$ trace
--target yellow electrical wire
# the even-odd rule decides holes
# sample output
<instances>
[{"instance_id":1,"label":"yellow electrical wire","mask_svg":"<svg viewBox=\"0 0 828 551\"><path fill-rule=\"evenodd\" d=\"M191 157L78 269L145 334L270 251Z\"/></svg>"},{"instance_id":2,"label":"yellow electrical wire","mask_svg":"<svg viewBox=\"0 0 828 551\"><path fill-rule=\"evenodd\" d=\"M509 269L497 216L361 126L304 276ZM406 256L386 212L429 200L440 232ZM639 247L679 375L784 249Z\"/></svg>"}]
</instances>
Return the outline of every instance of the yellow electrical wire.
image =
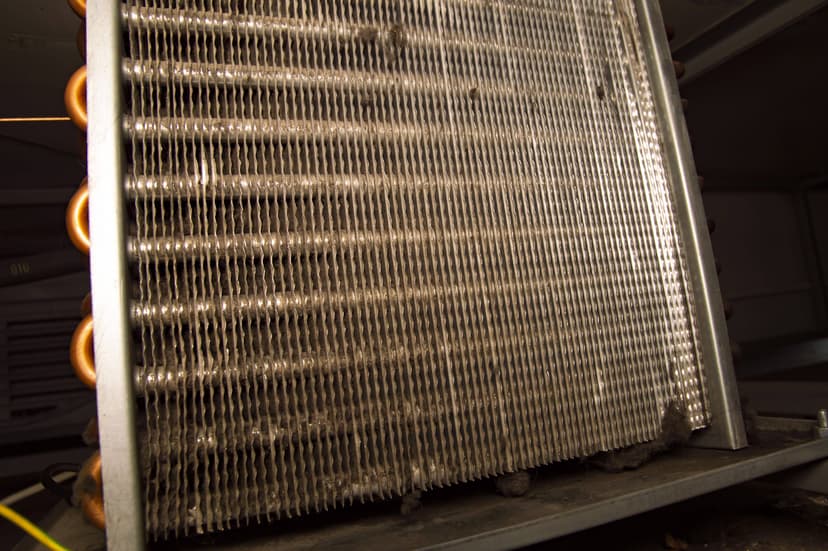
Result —
<instances>
[{"instance_id":1,"label":"yellow electrical wire","mask_svg":"<svg viewBox=\"0 0 828 551\"><path fill-rule=\"evenodd\" d=\"M42 530L28 520L5 505L0 504L0 515L19 527L49 549L53 551L69 551L68 549L57 542Z\"/></svg>"},{"instance_id":2,"label":"yellow electrical wire","mask_svg":"<svg viewBox=\"0 0 828 551\"><path fill-rule=\"evenodd\" d=\"M0 118L0 123L15 123L38 122L62 122L71 121L71 118L67 116L42 116L38 117L4 117Z\"/></svg>"}]
</instances>

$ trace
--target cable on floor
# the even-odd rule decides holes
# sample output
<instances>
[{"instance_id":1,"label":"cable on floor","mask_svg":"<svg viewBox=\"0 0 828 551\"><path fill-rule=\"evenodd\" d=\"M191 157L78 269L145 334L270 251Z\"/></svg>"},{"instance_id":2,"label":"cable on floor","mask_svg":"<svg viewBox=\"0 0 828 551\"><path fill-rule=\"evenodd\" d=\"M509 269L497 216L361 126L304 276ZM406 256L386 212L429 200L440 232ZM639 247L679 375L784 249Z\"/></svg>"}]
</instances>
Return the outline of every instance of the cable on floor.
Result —
<instances>
[{"instance_id":1,"label":"cable on floor","mask_svg":"<svg viewBox=\"0 0 828 551\"><path fill-rule=\"evenodd\" d=\"M8 520L26 532L39 542L52 551L68 551L68 549L60 544L45 532L30 521L5 505L0 504L0 515Z\"/></svg>"}]
</instances>

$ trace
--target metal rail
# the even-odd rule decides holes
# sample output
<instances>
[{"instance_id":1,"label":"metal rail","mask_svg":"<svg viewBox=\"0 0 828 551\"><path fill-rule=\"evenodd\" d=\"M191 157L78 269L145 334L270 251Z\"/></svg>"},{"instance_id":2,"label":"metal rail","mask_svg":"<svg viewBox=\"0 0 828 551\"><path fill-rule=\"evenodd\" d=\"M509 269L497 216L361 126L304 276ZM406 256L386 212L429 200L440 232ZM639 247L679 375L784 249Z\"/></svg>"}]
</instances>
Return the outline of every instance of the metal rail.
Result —
<instances>
[{"instance_id":1,"label":"metal rail","mask_svg":"<svg viewBox=\"0 0 828 551\"><path fill-rule=\"evenodd\" d=\"M90 0L87 9L87 41L96 46L89 49L87 58L88 162L90 196L89 209L91 240L90 268L94 301L93 308L97 380L98 421L105 493L106 534L109 548L127 551L143 548L145 532L140 488L131 351L131 340L126 306L128 290L124 219L123 162L123 143L121 133L121 50L120 3L109 0Z\"/></svg>"},{"instance_id":2,"label":"metal rail","mask_svg":"<svg viewBox=\"0 0 828 551\"><path fill-rule=\"evenodd\" d=\"M677 199L675 203L679 225L688 251L687 260L696 299L695 308L700 329L702 354L708 390L708 397L713 421L710 428L693 440L694 445L737 450L747 445L720 291L690 143L681 105L677 83L658 2L647 0L636 0L639 28L646 45L647 66L653 83L653 91L665 144L665 151Z\"/></svg>"},{"instance_id":3,"label":"metal rail","mask_svg":"<svg viewBox=\"0 0 828 551\"><path fill-rule=\"evenodd\" d=\"M539 470L527 496L507 499L494 493L486 483L459 488L440 498L427 498L423 508L410 516L401 516L396 505L330 513L323 523L309 524L285 519L271 528L216 535L212 542L213 548L228 551L262 551L277 548L281 551L295 551L334 547L341 550L382 548L411 549L511 549L544 541L617 520L768 475L781 473L773 478L794 486L813 485L813 475L828 455L828 437L763 449L754 447L737 452L687 448L656 458L639 469L613 474L574 465L553 465ZM72 548L100 546L104 536L93 531L81 520L79 511L61 506L61 513L43 523L54 536ZM762 438L775 434L780 442L793 436L806 437L814 425L812 421L805 432L783 420L762 417ZM183 541L179 549L203 549L197 542ZM29 551L33 546L22 545L15 551Z\"/></svg>"}]
</instances>

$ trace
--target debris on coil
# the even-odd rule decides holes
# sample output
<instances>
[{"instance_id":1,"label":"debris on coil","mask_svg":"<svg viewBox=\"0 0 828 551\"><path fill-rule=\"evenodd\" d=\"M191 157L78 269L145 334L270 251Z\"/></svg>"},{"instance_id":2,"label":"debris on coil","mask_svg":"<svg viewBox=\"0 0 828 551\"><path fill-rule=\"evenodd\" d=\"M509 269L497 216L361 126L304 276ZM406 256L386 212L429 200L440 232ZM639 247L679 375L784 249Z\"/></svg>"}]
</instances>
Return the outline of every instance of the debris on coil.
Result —
<instances>
[{"instance_id":1,"label":"debris on coil","mask_svg":"<svg viewBox=\"0 0 828 551\"><path fill-rule=\"evenodd\" d=\"M526 471L518 471L500 476L495 480L495 485L497 492L506 497L517 497L525 495L530 490L530 474Z\"/></svg>"},{"instance_id":2,"label":"debris on coil","mask_svg":"<svg viewBox=\"0 0 828 551\"><path fill-rule=\"evenodd\" d=\"M685 406L673 400L667 406L662 420L659 435L652 441L628 447L620 450L600 453L589 460L592 464L609 472L621 472L625 470L635 469L646 463L654 456L686 443L692 434L692 429Z\"/></svg>"}]
</instances>

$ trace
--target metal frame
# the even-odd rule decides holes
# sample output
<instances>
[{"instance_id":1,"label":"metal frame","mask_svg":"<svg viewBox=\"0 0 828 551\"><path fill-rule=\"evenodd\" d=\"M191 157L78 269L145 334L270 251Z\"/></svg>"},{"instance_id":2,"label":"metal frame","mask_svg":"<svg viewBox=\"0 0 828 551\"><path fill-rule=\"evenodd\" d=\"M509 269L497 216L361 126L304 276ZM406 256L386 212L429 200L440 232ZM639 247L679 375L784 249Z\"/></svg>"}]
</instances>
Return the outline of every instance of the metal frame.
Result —
<instances>
[{"instance_id":1,"label":"metal frame","mask_svg":"<svg viewBox=\"0 0 828 551\"><path fill-rule=\"evenodd\" d=\"M120 550L144 547L143 507L140 489L127 298L128 283L125 253L123 170L120 58L122 53L119 3L108 0L89 0L87 15L88 41L95 46L88 52L89 170L90 194L91 265L99 421L108 544ZM660 113L666 153L677 199L677 212L686 246L701 333L701 343L713 420L712 426L697 437L696 445L735 449L747 445L739 405L719 291L686 129L681 112L677 85L657 3L649 0L635 0L657 109ZM582 528L623 516L596 508ZM674 490L666 487L657 505L649 497L639 511L678 500ZM488 546L512 545L515 539L503 540L504 533L488 541ZM688 478L688 492L697 494L707 490ZM546 527L531 539L564 533ZM564 518L554 521L571 527L571 521Z\"/></svg>"},{"instance_id":2,"label":"metal frame","mask_svg":"<svg viewBox=\"0 0 828 551\"><path fill-rule=\"evenodd\" d=\"M684 448L654 459L637 470L611 473L576 465L554 466L537 471L527 496L508 498L497 495L485 481L468 487L463 492L451 491L441 499L425 501L422 508L406 516L398 513L397 504L333 513L321 524L285 520L283 524L255 528L244 533L217 534L210 542L214 548L229 551L264 551L277 547L281 550L306 551L324 546L355 550L392 547L402 549L510 549L537 543L645 512L751 480L772 475L767 482L818 490L824 488L828 453L828 438L814 438L814 421L760 417L755 426L767 445L735 452ZM80 510L61 504L41 524L60 541L72 548L100 547L104 535L82 521ZM25 540L16 551L34 551L35 540ZM183 549L197 550L204 543L191 541L178 544ZM127 548L116 544L110 539L113 549Z\"/></svg>"},{"instance_id":3,"label":"metal frame","mask_svg":"<svg viewBox=\"0 0 828 551\"><path fill-rule=\"evenodd\" d=\"M91 241L90 268L93 293L94 344L97 380L98 422L101 449L107 541L111 549L126 550L143 548L145 531L140 487L131 354L131 342L127 308L128 284L125 245L123 175L123 142L121 134L122 103L120 2L109 0L89 0L87 7L87 41L91 46L87 52L88 159L90 199L89 208Z\"/></svg>"},{"instance_id":4,"label":"metal frame","mask_svg":"<svg viewBox=\"0 0 828 551\"><path fill-rule=\"evenodd\" d=\"M750 449L736 452L696 449L683 449L659 458L635 471L611 474L584 468L574 471L546 469L533 481L529 495L509 499L497 495L485 483L462 495L453 494L439 500L425 502L422 508L408 516L400 515L395 507L372 508L351 514L344 510L323 525L310 527L306 524L268 527L249 532L243 537L233 533L218 535L210 541L214 549L229 551L305 550L333 547L339 549L511 549L544 541L638 514L768 475L773 475L769 482L810 489L824 488L828 453L828 439L824 438L767 449ZM41 524L57 539L73 549L100 547L104 535L82 520L80 511L61 503ZM786 436L802 435L799 429L788 432L788 420L783 419L781 429L768 431ZM15 551L33 551L37 543L30 539L15 547ZM205 543L182 542L181 549L199 550Z\"/></svg>"},{"instance_id":5,"label":"metal frame","mask_svg":"<svg viewBox=\"0 0 828 551\"><path fill-rule=\"evenodd\" d=\"M766 479L769 482L816 493L828 494L828 458L785 471L774 474Z\"/></svg>"},{"instance_id":6,"label":"metal frame","mask_svg":"<svg viewBox=\"0 0 828 551\"><path fill-rule=\"evenodd\" d=\"M485 550L513 549L538 543L632 516L705 494L824 458L828 452L828 440L818 439L792 448L745 460L642 489L615 499L607 499L563 513L500 529L488 529L473 537L462 538L430 547L430 549Z\"/></svg>"},{"instance_id":7,"label":"metal frame","mask_svg":"<svg viewBox=\"0 0 828 551\"><path fill-rule=\"evenodd\" d=\"M462 494L453 493L440 500L426 501L421 509L407 516L398 514L397 505L370 509L351 514L345 511L319 525L298 524L263 527L241 535L237 533L218 535L210 542L213 548L229 551L266 551L277 547L281 550L306 551L324 546L355 550L381 548L416 549L509 549L541 542L628 517L768 475L773 475L769 482L817 490L824 487L828 452L828 437L768 449L756 448L735 452L701 449L683 449L656 459L638 470L612 474L585 468L557 471L554 467L538 474L527 496L514 498L499 497L485 482ZM57 539L72 548L98 548L103 541L103 535L82 520L80 511L61 503L41 524ZM790 430L788 420L780 420L782 426L768 431L785 437L801 438L801 429ZM34 551L35 540L25 540L15 551ZM181 542L180 548L194 550L203 547L203 542ZM111 548L119 549L127 546L116 546L110 538ZM802 424L812 430L814 423Z\"/></svg>"},{"instance_id":8,"label":"metal frame","mask_svg":"<svg viewBox=\"0 0 828 551\"><path fill-rule=\"evenodd\" d=\"M695 52L689 59L684 60L686 71L682 83L686 85L743 52L753 47L825 6L827 0L784 0L777 2L769 9L760 13L742 26L711 42L705 33L679 48L679 52L691 49ZM717 34L718 28L714 26L708 33ZM726 18L718 27L729 26ZM748 12L751 7L745 7L743 11Z\"/></svg>"},{"instance_id":9,"label":"metal frame","mask_svg":"<svg viewBox=\"0 0 828 551\"><path fill-rule=\"evenodd\" d=\"M730 449L739 449L748 445L744 427L720 291L689 138L681 106L679 92L659 5L656 0L635 0L639 29L643 40L647 68L652 84L654 100L661 127L666 158L676 199L676 213L687 253L687 261L694 293L696 314L699 325L702 353L712 420L710 427L696 436L692 443L697 446Z\"/></svg>"}]
</instances>

